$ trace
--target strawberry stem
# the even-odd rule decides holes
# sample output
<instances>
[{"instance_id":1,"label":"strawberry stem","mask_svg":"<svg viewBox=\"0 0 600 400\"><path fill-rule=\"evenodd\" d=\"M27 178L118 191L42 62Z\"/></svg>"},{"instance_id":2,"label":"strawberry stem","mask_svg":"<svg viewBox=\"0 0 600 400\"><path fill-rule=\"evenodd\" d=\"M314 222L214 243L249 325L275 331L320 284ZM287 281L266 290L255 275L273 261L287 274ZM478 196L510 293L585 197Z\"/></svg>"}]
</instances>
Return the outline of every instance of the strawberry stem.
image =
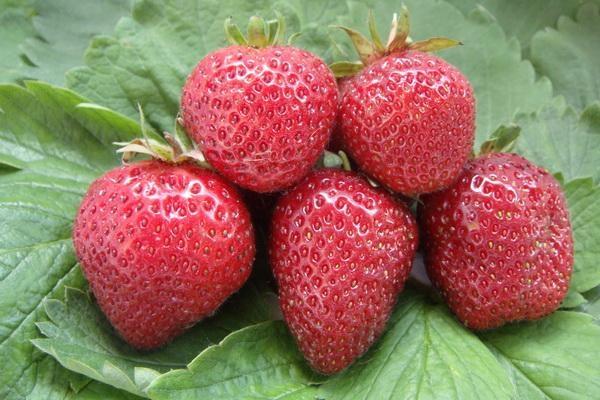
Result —
<instances>
[{"instance_id":1,"label":"strawberry stem","mask_svg":"<svg viewBox=\"0 0 600 400\"><path fill-rule=\"evenodd\" d=\"M348 157L344 151L338 151L338 154L339 156L342 160L342 168L346 171L350 171L352 170L350 162Z\"/></svg>"},{"instance_id":2,"label":"strawberry stem","mask_svg":"<svg viewBox=\"0 0 600 400\"><path fill-rule=\"evenodd\" d=\"M325 150L322 156L320 163L324 168L341 168L346 171L352 171L351 164L346 154L342 151L338 151L337 154L327 150Z\"/></svg>"}]
</instances>

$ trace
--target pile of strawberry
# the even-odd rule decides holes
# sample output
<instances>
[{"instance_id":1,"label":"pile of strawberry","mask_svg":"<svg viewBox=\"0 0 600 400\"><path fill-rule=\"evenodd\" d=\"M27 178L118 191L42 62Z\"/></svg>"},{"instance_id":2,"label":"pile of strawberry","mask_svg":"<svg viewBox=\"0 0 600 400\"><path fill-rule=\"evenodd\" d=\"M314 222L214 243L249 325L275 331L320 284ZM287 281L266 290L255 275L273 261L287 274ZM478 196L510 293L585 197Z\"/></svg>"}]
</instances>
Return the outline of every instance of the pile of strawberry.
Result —
<instances>
[{"instance_id":1,"label":"pile of strawberry","mask_svg":"<svg viewBox=\"0 0 600 400\"><path fill-rule=\"evenodd\" d=\"M475 103L472 87L458 69L428 52L459 44L443 37L413 43L408 37L408 19L405 11L393 23L389 39L384 46L370 18L371 41L352 29L343 28L350 36L362 61L337 63L329 67L315 55L290 45L282 46L283 22L251 18L246 38L230 20L226 24L227 36L236 44L213 52L200 61L184 85L181 101L181 132L165 134L166 142L147 135L122 147L126 160L139 153L152 156L150 160L130 162L103 175L90 186L77 215L73 235L76 252L95 298L117 332L135 348L148 350L162 346L194 324L215 313L221 304L244 285L251 273L256 251L254 225L269 223L268 255L278 288L279 302L285 321L310 365L321 374L338 373L363 354L378 339L408 278L420 239L430 280L456 315L470 329L491 329L513 321L538 319L556 310L567 293L573 264L573 238L565 199L558 182L548 172L513 153L493 152L506 143L500 137L486 144L480 156L472 156L475 128ZM266 208L265 194L278 192L275 209ZM251 214L246 203L260 204ZM359 172L352 172L347 153Z\"/></svg>"}]
</instances>

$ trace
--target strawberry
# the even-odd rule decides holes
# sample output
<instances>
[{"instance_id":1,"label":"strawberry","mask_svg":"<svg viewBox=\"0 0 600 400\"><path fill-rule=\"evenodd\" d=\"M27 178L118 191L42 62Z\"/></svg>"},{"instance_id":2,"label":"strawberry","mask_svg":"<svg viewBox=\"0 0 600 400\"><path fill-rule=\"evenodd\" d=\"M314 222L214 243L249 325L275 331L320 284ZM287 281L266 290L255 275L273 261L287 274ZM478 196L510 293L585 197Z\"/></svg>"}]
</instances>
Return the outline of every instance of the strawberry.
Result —
<instances>
[{"instance_id":1,"label":"strawberry","mask_svg":"<svg viewBox=\"0 0 600 400\"><path fill-rule=\"evenodd\" d=\"M405 9L398 29L398 22L395 17L390 40L385 48L382 44L370 19L370 25L373 38L373 43L359 33L347 28L343 28L353 39L362 61L358 64L338 63L331 66L338 76L355 74L344 83L345 89L340 104L338 119L338 127L345 149L356 162L361 169L392 190L408 196L432 192L447 187L457 178L473 147L475 128L475 104L473 91L466 77L457 69L442 59L426 52L448 47L459 43L449 39L436 38L408 44L408 17Z\"/></svg>"},{"instance_id":2,"label":"strawberry","mask_svg":"<svg viewBox=\"0 0 600 400\"><path fill-rule=\"evenodd\" d=\"M341 114L338 112L336 116L336 120L331 135L330 141L327 147L328 150L336 153L340 151L346 152L344 145L344 140L340 128L342 124L341 118ZM337 102L341 102L346 90L348 83L351 78L347 77L342 77L337 80L339 97Z\"/></svg>"},{"instance_id":3,"label":"strawberry","mask_svg":"<svg viewBox=\"0 0 600 400\"><path fill-rule=\"evenodd\" d=\"M185 83L181 100L181 111L184 126L194 142L198 144L210 164L223 176L242 187L259 192L273 192L289 187L304 177L315 163L327 144L337 111L337 90L335 78L325 63L312 53L294 47L276 45L281 35L279 28L273 36L276 40L269 42L265 36L264 20L254 16L250 22L248 42L231 23L227 24L230 40L244 45L234 45L212 52L199 62Z\"/></svg>"},{"instance_id":4,"label":"strawberry","mask_svg":"<svg viewBox=\"0 0 600 400\"><path fill-rule=\"evenodd\" d=\"M509 153L492 153L468 162L456 183L445 190L424 197L421 218L425 240L427 272L430 278L441 293L451 309L466 326L478 330L494 328L513 321L538 319L556 310L567 293L573 264L573 246L572 231L564 196L556 179L545 170L534 165L518 155Z\"/></svg>"},{"instance_id":5,"label":"strawberry","mask_svg":"<svg viewBox=\"0 0 600 400\"><path fill-rule=\"evenodd\" d=\"M374 188L363 178L354 173L331 169L314 172L278 201L272 220L270 244L270 260L279 288L279 299L284 318L304 355L314 369L323 374L331 374L341 371L364 353L381 334L407 278L417 245L416 223L407 207L397 201L386 191Z\"/></svg>"},{"instance_id":6,"label":"strawberry","mask_svg":"<svg viewBox=\"0 0 600 400\"><path fill-rule=\"evenodd\" d=\"M139 349L152 349L163 345L203 318L212 315L225 300L242 286L249 276L255 252L254 236L249 214L235 190L219 176L190 163L176 165L158 161L145 161L116 168L108 172L93 183L84 197L74 223L73 241L76 253L92 291L105 315L118 332L129 344Z\"/></svg>"}]
</instances>

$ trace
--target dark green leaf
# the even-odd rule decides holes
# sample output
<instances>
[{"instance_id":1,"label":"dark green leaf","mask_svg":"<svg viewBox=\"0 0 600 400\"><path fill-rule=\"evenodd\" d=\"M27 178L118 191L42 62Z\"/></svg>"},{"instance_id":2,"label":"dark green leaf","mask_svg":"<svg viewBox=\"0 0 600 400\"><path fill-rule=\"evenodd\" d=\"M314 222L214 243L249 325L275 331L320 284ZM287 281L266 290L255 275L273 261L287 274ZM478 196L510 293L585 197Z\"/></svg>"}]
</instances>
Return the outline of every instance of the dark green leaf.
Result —
<instances>
[{"instance_id":1,"label":"dark green leaf","mask_svg":"<svg viewBox=\"0 0 600 400\"><path fill-rule=\"evenodd\" d=\"M97 101L132 117L137 115L137 103L141 104L148 117L148 121L160 131L172 130L174 117L178 113L180 92L186 78L196 63L210 51L226 45L223 24L227 17L233 16L236 21L247 21L251 15L260 14L268 18L276 16L270 10L271 6L267 0L261 0L249 2L207 0L203 1L181 0L160 1L156 0L139 0L134 3L132 15L120 21L112 37L100 37L93 40L85 56L87 66L73 70L67 76L67 84L77 91ZM294 21L291 17L287 25Z\"/></svg>"},{"instance_id":2,"label":"dark green leaf","mask_svg":"<svg viewBox=\"0 0 600 400\"><path fill-rule=\"evenodd\" d=\"M6 82L16 80L23 77L21 70L26 65L20 56L20 46L26 39L35 35L35 30L29 17L26 11L20 8L4 8L0 7L0 81Z\"/></svg>"},{"instance_id":3,"label":"dark green leaf","mask_svg":"<svg viewBox=\"0 0 600 400\"><path fill-rule=\"evenodd\" d=\"M600 75L597 70L600 63L600 47L597 42L600 37L600 0L597 4L589 3L580 8L574 21L567 16L559 18L556 30L548 29L538 32L533 38L531 44L531 60L539 73L551 79L555 93L564 96L571 105L582 111L591 102L600 101Z\"/></svg>"},{"instance_id":4,"label":"dark green leaf","mask_svg":"<svg viewBox=\"0 0 600 400\"><path fill-rule=\"evenodd\" d=\"M0 399L53 398L65 392L70 374L60 369L54 361L33 348L29 340L39 335L35 323L43 317L42 303L46 299L62 296L65 285L82 287L83 279L77 266L70 239L72 220L81 197L90 181L103 171L119 163L110 143L116 139L125 140L140 133L134 122L112 113L77 106L86 100L69 91L38 83L29 83L26 88L0 84L0 162L14 166L9 172L0 174L0 219L3 223L0 235L0 365L5 366L0 376Z\"/></svg>"},{"instance_id":5,"label":"dark green leaf","mask_svg":"<svg viewBox=\"0 0 600 400\"><path fill-rule=\"evenodd\" d=\"M567 295L566 297L561 304L561 308L566 309L576 308L577 307L583 305L587 301L586 299L583 295L576 291L572 290L570 290Z\"/></svg>"},{"instance_id":6,"label":"dark green leaf","mask_svg":"<svg viewBox=\"0 0 600 400\"><path fill-rule=\"evenodd\" d=\"M493 351L510 376L516 389L518 399L536 400L559 399L592 399L600 392L600 382L597 378L600 374L600 358L596 356L600 351L600 327L594 324L592 319L589 315L573 312L559 311L544 319L536 322L515 324L481 335L482 339Z\"/></svg>"},{"instance_id":7,"label":"dark green leaf","mask_svg":"<svg viewBox=\"0 0 600 400\"><path fill-rule=\"evenodd\" d=\"M600 180L600 103L592 104L580 114L565 105L564 101L560 98L536 113L527 115L522 114L517 117L516 122L522 129L521 134L517 142L516 151L535 163L544 167L553 173L560 172L566 181L580 178L593 177L596 181Z\"/></svg>"},{"instance_id":8,"label":"dark green leaf","mask_svg":"<svg viewBox=\"0 0 600 400\"><path fill-rule=\"evenodd\" d=\"M206 399L211 398L224 400L251 399L314 399L316 390L310 384L315 377L308 367L283 323L279 321L272 321L239 330L226 337L220 344L207 349L191 362L187 369L172 371L162 376L152 383L148 391L152 399Z\"/></svg>"},{"instance_id":9,"label":"dark green leaf","mask_svg":"<svg viewBox=\"0 0 600 400\"><path fill-rule=\"evenodd\" d=\"M592 315L596 318L596 322L600 324L600 286L599 286L589 291L584 294L586 301L580 308L583 311Z\"/></svg>"},{"instance_id":10,"label":"dark green leaf","mask_svg":"<svg viewBox=\"0 0 600 400\"><path fill-rule=\"evenodd\" d=\"M138 395L143 396L147 386L160 374L176 368L183 368L200 352L207 347L221 340L230 332L251 324L263 321L269 318L269 311L264 299L254 286L250 285L230 300L216 316L198 325L166 347L154 352L137 352L118 337L96 305L92 304L83 292L73 289L67 290L66 301L52 300L45 301L45 309L50 321L38 323L38 328L47 338L32 341L37 348L51 355L65 367L99 381Z\"/></svg>"},{"instance_id":11,"label":"dark green leaf","mask_svg":"<svg viewBox=\"0 0 600 400\"><path fill-rule=\"evenodd\" d=\"M105 0L100 2L93 0L55 0L51 1L37 0L34 5L37 14L33 19L33 23L39 38L29 38L23 44L21 49L25 55L35 66L21 69L24 76L62 85L65 83L64 75L67 70L79 65L83 62L83 54L93 36L104 33L111 32L120 17L129 13L130 0Z\"/></svg>"},{"instance_id":12,"label":"dark green leaf","mask_svg":"<svg viewBox=\"0 0 600 400\"><path fill-rule=\"evenodd\" d=\"M404 399L511 399L513 388L502 369L488 349L481 343L479 339L454 319L443 306L429 304L423 297L408 293L403 296L388 324L388 330L367 354L348 369L323 384L319 391L320 397L333 400Z\"/></svg>"},{"instance_id":13,"label":"dark green leaf","mask_svg":"<svg viewBox=\"0 0 600 400\"><path fill-rule=\"evenodd\" d=\"M71 400L139 400L143 398L132 394L95 381L88 385L81 391L68 398Z\"/></svg>"},{"instance_id":14,"label":"dark green leaf","mask_svg":"<svg viewBox=\"0 0 600 400\"><path fill-rule=\"evenodd\" d=\"M137 0L132 16L121 21L112 37L102 37L93 41L86 57L87 66L71 71L67 78L69 86L103 104L107 104L132 117L136 114L135 103L140 102L148 113L150 122L160 130L171 129L173 118L179 109L179 96L185 78L200 59L210 51L225 44L221 22L231 14L238 20L246 20L251 13L268 14L270 6L266 1L244 2L205 0L171 0L159 5L156 0ZM480 10L467 17L448 4L431 0L409 2L412 17L413 39L443 36L455 38L464 42L465 46L443 51L442 56L458 66L473 83L478 101L478 145L500 125L511 122L515 111L533 112L549 101L551 94L550 83L544 79L536 82L531 64L521 59L519 45L515 40L507 40L502 30L489 15ZM280 1L277 5L293 27L301 26L303 32L297 45L305 46L330 61L345 52L345 58L355 58L348 45L333 46L330 32L324 27L337 23L366 29L369 3L355 2L322 2L310 0L290 4ZM375 6L376 14L383 22L379 26L388 26L391 14L400 8L396 0L379 1ZM345 39L338 35L336 42L344 43Z\"/></svg>"},{"instance_id":15,"label":"dark green leaf","mask_svg":"<svg viewBox=\"0 0 600 400\"><path fill-rule=\"evenodd\" d=\"M594 184L591 179L579 179L567 183L564 188L569 206L574 235L575 255L574 271L570 290L582 293L591 289L600 284L600 268L598 268L598 256L600 252L600 211L600 187Z\"/></svg>"},{"instance_id":16,"label":"dark green leaf","mask_svg":"<svg viewBox=\"0 0 600 400\"><path fill-rule=\"evenodd\" d=\"M515 36L520 42L524 50L528 50L532 38L536 32L555 25L560 16L566 15L574 17L580 5L590 1L590 0L529 0L525 1L521 0L446 0L454 5L467 15L475 8L479 6L485 7L495 18L502 27L508 36ZM593 2L599 2L596 0L591 0Z\"/></svg>"}]
</instances>

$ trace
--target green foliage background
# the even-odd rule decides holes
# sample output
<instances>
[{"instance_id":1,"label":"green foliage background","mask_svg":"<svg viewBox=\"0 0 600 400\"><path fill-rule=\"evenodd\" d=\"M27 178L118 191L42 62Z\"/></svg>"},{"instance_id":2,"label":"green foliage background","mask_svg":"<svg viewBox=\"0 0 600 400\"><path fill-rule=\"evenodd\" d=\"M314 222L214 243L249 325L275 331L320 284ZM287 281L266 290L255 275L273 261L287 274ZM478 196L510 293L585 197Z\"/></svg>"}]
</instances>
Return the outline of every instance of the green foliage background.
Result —
<instances>
[{"instance_id":1,"label":"green foliage background","mask_svg":"<svg viewBox=\"0 0 600 400\"><path fill-rule=\"evenodd\" d=\"M286 16L289 32L302 31L295 44L310 49L328 61L354 56L345 37L327 26L338 23L364 29L367 9L373 8L380 27L386 27L391 14L399 9L400 1L240 0L0 0L0 366L0 398L5 399L287 399L600 399L600 197L600 0L409 0L414 40L439 35L460 39L465 45L439 54L459 67L472 81L478 102L477 140L479 144L502 126L518 126L521 130L517 151L561 177L567 195L576 239L576 260L572 286L562 310L539 322L518 324L476 335L458 323L444 306L411 289L404 291L382 339L347 371L328 379L314 374L306 365L274 308L275 296L264 282L265 263L257 262L258 275L216 315L157 353L134 353L116 337L86 292L86 285L76 261L70 238L73 215L91 180L119 163L111 143L140 135L136 104L140 102L154 131L171 130L183 81L196 62L208 52L225 44L221 22L231 14L240 23L255 12L271 19L275 9Z\"/></svg>"}]
</instances>

